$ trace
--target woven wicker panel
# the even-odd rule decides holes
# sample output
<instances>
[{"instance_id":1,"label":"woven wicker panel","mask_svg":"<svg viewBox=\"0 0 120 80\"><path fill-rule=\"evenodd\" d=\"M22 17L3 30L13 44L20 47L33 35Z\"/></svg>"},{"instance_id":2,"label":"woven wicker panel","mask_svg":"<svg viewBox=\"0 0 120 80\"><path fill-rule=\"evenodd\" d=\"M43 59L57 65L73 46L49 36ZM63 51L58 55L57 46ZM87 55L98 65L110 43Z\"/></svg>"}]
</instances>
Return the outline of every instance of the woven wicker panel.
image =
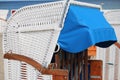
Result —
<instances>
[{"instance_id":1,"label":"woven wicker panel","mask_svg":"<svg viewBox=\"0 0 120 80\"><path fill-rule=\"evenodd\" d=\"M64 14L65 6L66 6L64 1L57 1L59 2L54 2L41 4L28 6L18 9L9 19L7 22L7 24L6 28L4 32L4 53L8 52L12 54L13 53L20 54L29 57L38 62L41 64L43 65L41 66L47 67L50 62L52 58L59 34L62 27L62 22ZM5 80L41 80L40 76L42 75L30 65L23 62L11 60L4 60L5 62ZM41 79L44 80L52 80L50 79ZM50 74L49 76L51 76Z\"/></svg>"}]
</instances>

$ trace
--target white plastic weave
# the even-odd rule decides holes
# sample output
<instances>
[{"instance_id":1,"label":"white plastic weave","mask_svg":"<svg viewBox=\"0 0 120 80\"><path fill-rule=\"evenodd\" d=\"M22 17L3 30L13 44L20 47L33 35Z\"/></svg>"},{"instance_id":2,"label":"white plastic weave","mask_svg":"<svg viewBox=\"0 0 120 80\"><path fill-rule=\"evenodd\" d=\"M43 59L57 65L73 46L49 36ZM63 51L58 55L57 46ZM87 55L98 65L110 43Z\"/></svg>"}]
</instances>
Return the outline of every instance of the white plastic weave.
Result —
<instances>
[{"instance_id":1,"label":"white plastic weave","mask_svg":"<svg viewBox=\"0 0 120 80\"><path fill-rule=\"evenodd\" d=\"M51 60L57 41L63 23L62 22L64 14L65 16L65 11L66 5L65 1L56 1L58 2L53 2L35 5L28 6L21 8L14 13L9 19L7 22L7 24L6 28L4 32L4 41L3 39L4 45L3 44L4 49L4 53L9 52L24 55L33 59L43 65L41 66L47 67ZM40 73L31 66L30 65L23 62L13 60L9 60L5 59L4 61L5 67L5 80L52 80L51 75L48 76L51 78L47 79L49 77L42 76L45 77L41 79L41 73Z\"/></svg>"}]
</instances>

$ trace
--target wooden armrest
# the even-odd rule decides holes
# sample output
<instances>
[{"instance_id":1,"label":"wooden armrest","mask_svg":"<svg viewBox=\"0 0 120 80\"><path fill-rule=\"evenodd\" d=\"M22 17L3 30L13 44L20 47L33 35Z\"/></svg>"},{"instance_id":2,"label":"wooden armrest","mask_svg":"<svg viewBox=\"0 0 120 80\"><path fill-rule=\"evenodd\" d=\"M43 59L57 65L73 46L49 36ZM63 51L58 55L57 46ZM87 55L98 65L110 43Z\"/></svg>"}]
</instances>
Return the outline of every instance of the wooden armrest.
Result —
<instances>
[{"instance_id":1,"label":"wooden armrest","mask_svg":"<svg viewBox=\"0 0 120 80\"><path fill-rule=\"evenodd\" d=\"M4 58L14 60L22 61L27 63L31 65L43 74L53 75L53 80L59 80L57 79L62 80L68 80L68 70L56 69L49 69L42 67L42 65L36 61L30 58L23 55L16 54L12 53L6 53L4 56Z\"/></svg>"},{"instance_id":2,"label":"wooden armrest","mask_svg":"<svg viewBox=\"0 0 120 80\"><path fill-rule=\"evenodd\" d=\"M6 53L4 56L4 58L14 60L22 61L27 63L31 65L35 68L42 73L44 73L45 69L46 68L42 67L43 66L36 61L26 56L12 53Z\"/></svg>"}]
</instances>

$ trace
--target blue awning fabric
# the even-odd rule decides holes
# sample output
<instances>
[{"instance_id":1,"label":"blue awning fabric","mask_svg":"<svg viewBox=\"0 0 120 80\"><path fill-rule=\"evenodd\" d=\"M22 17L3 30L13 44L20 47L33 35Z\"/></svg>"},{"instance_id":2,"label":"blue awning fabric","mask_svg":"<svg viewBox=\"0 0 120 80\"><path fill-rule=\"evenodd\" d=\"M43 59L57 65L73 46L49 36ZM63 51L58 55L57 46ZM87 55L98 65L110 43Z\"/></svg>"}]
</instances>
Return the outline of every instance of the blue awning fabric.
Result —
<instances>
[{"instance_id":1,"label":"blue awning fabric","mask_svg":"<svg viewBox=\"0 0 120 80\"><path fill-rule=\"evenodd\" d=\"M93 8L82 6L75 5L71 4L68 11L64 24L64 26L60 34L58 41L58 43L62 49L68 52L73 53L81 52L82 51L93 45L94 45L105 48L110 46L111 45L115 42L117 41L116 36L114 30L111 26L106 20L103 15L103 11L102 13L98 8Z\"/></svg>"}]
</instances>

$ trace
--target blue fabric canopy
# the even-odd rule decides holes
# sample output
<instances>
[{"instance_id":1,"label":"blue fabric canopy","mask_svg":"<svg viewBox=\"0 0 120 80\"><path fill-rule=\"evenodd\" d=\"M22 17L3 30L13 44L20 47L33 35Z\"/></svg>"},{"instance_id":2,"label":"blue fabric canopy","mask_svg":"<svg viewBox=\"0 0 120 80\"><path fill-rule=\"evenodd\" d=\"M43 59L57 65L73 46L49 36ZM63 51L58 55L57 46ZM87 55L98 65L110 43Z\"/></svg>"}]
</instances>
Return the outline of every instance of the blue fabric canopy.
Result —
<instances>
[{"instance_id":1,"label":"blue fabric canopy","mask_svg":"<svg viewBox=\"0 0 120 80\"><path fill-rule=\"evenodd\" d=\"M110 46L111 45L115 42L117 41L116 36L114 30L111 26L106 20L103 15L103 11L102 13L98 8L92 8L84 6L80 6L71 4L68 11L65 21L64 26L60 34L58 41L58 43L63 50L73 53L81 52L82 51L93 45L94 45L105 48Z\"/></svg>"}]
</instances>

